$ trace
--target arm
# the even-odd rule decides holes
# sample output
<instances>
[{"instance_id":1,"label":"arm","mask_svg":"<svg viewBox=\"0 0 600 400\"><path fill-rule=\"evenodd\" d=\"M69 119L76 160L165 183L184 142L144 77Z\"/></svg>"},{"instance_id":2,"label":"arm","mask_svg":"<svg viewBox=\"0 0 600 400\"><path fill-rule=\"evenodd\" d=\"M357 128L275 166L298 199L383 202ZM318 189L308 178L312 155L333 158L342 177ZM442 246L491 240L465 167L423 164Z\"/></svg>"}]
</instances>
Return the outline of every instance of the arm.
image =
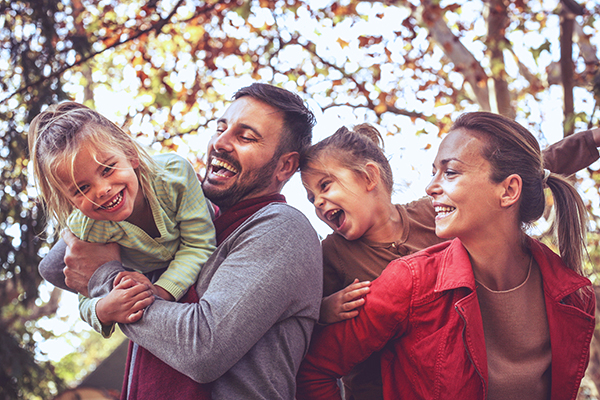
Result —
<instances>
[{"instance_id":1,"label":"arm","mask_svg":"<svg viewBox=\"0 0 600 400\"><path fill-rule=\"evenodd\" d=\"M120 249L118 243L109 243L105 244L91 243L80 240L68 230L64 230L61 233L62 238L66 244L64 256L64 262L66 266L63 271L65 278L65 284L70 288L85 296L89 297L88 286L90 279L95 272L101 265L114 261L120 263ZM112 282L110 282L112 288Z\"/></svg>"},{"instance_id":2,"label":"arm","mask_svg":"<svg viewBox=\"0 0 600 400\"><path fill-rule=\"evenodd\" d=\"M367 297L364 307L356 318L327 326L313 335L309 351L302 363L297 378L297 399L341 399L336 379L347 374L355 366L386 345L390 340L401 336L407 328L412 291L413 278L408 268L403 265L404 261L399 260L391 263L378 279L374 280L371 287L371 292Z\"/></svg>"},{"instance_id":3,"label":"arm","mask_svg":"<svg viewBox=\"0 0 600 400\"><path fill-rule=\"evenodd\" d=\"M278 214L262 214L246 223L245 228L223 243L201 271L197 288L200 298L199 303L189 304L166 302L159 299L146 310L142 319L136 323L121 326L124 333L133 341L146 348L170 366L199 382L210 382L220 377L249 353L274 325L286 323L297 325L303 320L316 320L318 316L318 306L321 295L321 253L317 235L303 216L292 218ZM296 370L291 365L281 365L281 374L289 370L292 380ZM296 337L296 342L302 340L301 346L306 346L310 337L310 332L303 338ZM279 349L273 348L272 358ZM110 279L110 271L103 269Z\"/></svg>"},{"instance_id":4,"label":"arm","mask_svg":"<svg viewBox=\"0 0 600 400\"><path fill-rule=\"evenodd\" d=\"M180 245L167 269L154 284L173 296L178 301L196 281L201 268L215 250L216 244L214 228L201 186L191 164L186 160L178 156L169 155L169 161L165 167L165 176L162 187L169 199L169 204L175 212L175 220L178 224Z\"/></svg>"},{"instance_id":5,"label":"arm","mask_svg":"<svg viewBox=\"0 0 600 400\"><path fill-rule=\"evenodd\" d=\"M141 318L144 309L154 301L154 297L152 289L152 283L142 273L127 271L120 273L114 281L114 286L110 292L105 297L99 298L90 298L80 295L79 298L80 317L105 338L110 337L114 331L115 323L131 323L135 322Z\"/></svg>"},{"instance_id":6,"label":"arm","mask_svg":"<svg viewBox=\"0 0 600 400\"><path fill-rule=\"evenodd\" d=\"M76 293L78 293L66 285L63 270L66 266L64 262L64 258L66 250L66 243L60 238L57 243L53 246L45 257L41 261L38 267L40 275L47 281L59 288Z\"/></svg>"},{"instance_id":7,"label":"arm","mask_svg":"<svg viewBox=\"0 0 600 400\"><path fill-rule=\"evenodd\" d=\"M103 264L110 261L118 261L120 264L120 251L119 247L116 243L106 244L95 244L82 241L77 238L67 229L60 233L62 237L44 258L40 261L39 269L41 276L57 287L76 293L80 293L84 295L88 295L88 283L90 278L97 268Z\"/></svg>"},{"instance_id":8,"label":"arm","mask_svg":"<svg viewBox=\"0 0 600 400\"><path fill-rule=\"evenodd\" d=\"M588 166L599 158L598 148L600 145L600 127L596 129L575 133L550 146L543 151L544 167L552 172L563 175L568 176Z\"/></svg>"}]
</instances>

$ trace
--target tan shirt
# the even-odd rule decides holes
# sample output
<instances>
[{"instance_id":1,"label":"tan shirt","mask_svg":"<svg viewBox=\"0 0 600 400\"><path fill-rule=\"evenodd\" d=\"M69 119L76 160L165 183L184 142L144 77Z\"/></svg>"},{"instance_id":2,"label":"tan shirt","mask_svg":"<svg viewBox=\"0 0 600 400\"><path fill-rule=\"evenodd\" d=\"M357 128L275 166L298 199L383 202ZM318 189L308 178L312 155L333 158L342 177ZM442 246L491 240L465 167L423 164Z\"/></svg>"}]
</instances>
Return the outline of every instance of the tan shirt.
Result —
<instances>
[{"instance_id":1,"label":"tan shirt","mask_svg":"<svg viewBox=\"0 0 600 400\"><path fill-rule=\"evenodd\" d=\"M477 285L477 293L481 311L487 355L488 373L488 400L509 400L513 399L544 400L549 399L551 384L551 359L550 334L544 298L542 279L538 265L534 262L527 279L520 286L508 291L491 291L479 283Z\"/></svg>"},{"instance_id":2,"label":"tan shirt","mask_svg":"<svg viewBox=\"0 0 600 400\"><path fill-rule=\"evenodd\" d=\"M353 241L349 241L335 233L328 236L322 243L324 260L324 297L337 292L353 282L356 277L361 281L376 279L390 262L398 258L418 251L430 246L445 241L436 236L434 219L435 215L430 198L425 197L405 205L396 205L401 218L402 233L395 242L381 243L374 242L361 238Z\"/></svg>"}]
</instances>

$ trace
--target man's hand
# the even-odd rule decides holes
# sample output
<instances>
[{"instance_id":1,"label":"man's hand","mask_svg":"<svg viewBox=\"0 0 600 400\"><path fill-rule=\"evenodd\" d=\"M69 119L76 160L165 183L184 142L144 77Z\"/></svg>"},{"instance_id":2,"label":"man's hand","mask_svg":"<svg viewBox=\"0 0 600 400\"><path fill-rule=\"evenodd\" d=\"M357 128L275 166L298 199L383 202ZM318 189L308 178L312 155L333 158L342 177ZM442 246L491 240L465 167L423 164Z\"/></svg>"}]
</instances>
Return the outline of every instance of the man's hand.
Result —
<instances>
[{"instance_id":1,"label":"man's hand","mask_svg":"<svg viewBox=\"0 0 600 400\"><path fill-rule=\"evenodd\" d=\"M89 297L88 288L88 283L91 277L98 267L110 261L120 261L120 248L118 244L114 243L102 244L85 242L79 239L67 229L61 231L61 235L67 246L64 259L66 266L63 271L65 278L65 284L69 287L86 296Z\"/></svg>"}]
</instances>

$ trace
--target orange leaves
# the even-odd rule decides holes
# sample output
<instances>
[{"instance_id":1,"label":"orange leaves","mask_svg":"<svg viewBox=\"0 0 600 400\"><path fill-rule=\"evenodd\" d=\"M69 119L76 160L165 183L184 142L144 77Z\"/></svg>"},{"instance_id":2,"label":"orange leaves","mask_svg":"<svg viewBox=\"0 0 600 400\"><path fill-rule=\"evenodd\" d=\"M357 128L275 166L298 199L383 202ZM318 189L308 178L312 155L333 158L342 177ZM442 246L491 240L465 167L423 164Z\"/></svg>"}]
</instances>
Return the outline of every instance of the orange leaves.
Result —
<instances>
[{"instance_id":1,"label":"orange leaves","mask_svg":"<svg viewBox=\"0 0 600 400\"><path fill-rule=\"evenodd\" d=\"M346 41L340 38L339 37L336 41L341 47L343 49L349 46L349 42Z\"/></svg>"},{"instance_id":2,"label":"orange leaves","mask_svg":"<svg viewBox=\"0 0 600 400\"><path fill-rule=\"evenodd\" d=\"M359 47L365 47L381 43L383 39L381 36L360 36L358 37L359 43Z\"/></svg>"}]
</instances>

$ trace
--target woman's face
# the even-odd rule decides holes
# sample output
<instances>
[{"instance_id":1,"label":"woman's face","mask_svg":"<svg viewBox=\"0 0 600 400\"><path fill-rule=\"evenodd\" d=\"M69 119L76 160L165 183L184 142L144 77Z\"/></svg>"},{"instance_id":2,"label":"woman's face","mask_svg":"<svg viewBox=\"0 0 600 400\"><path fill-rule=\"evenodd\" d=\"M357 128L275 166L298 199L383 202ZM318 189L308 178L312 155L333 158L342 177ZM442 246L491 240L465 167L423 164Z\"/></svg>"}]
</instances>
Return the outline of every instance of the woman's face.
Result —
<instances>
[{"instance_id":1,"label":"woman's face","mask_svg":"<svg viewBox=\"0 0 600 400\"><path fill-rule=\"evenodd\" d=\"M334 159L322 160L321 166L310 165L308 170L301 173L303 184L307 192L308 200L314 205L317 216L335 231L348 240L355 240L366 234L373 226L375 219L375 214L369 211L371 193L366 175L360 174L345 167Z\"/></svg>"},{"instance_id":2,"label":"woman's face","mask_svg":"<svg viewBox=\"0 0 600 400\"><path fill-rule=\"evenodd\" d=\"M448 238L458 237L463 241L485 237L494 232L494 222L501 218L505 217L504 210L500 205L500 199L504 189L501 183L496 184L490 180L491 172L491 164L481 156L482 139L473 135L462 129L450 132L446 138L442 141L433 165L433 177L426 190L428 195L432 197L435 210L436 235L442 238Z\"/></svg>"}]
</instances>

